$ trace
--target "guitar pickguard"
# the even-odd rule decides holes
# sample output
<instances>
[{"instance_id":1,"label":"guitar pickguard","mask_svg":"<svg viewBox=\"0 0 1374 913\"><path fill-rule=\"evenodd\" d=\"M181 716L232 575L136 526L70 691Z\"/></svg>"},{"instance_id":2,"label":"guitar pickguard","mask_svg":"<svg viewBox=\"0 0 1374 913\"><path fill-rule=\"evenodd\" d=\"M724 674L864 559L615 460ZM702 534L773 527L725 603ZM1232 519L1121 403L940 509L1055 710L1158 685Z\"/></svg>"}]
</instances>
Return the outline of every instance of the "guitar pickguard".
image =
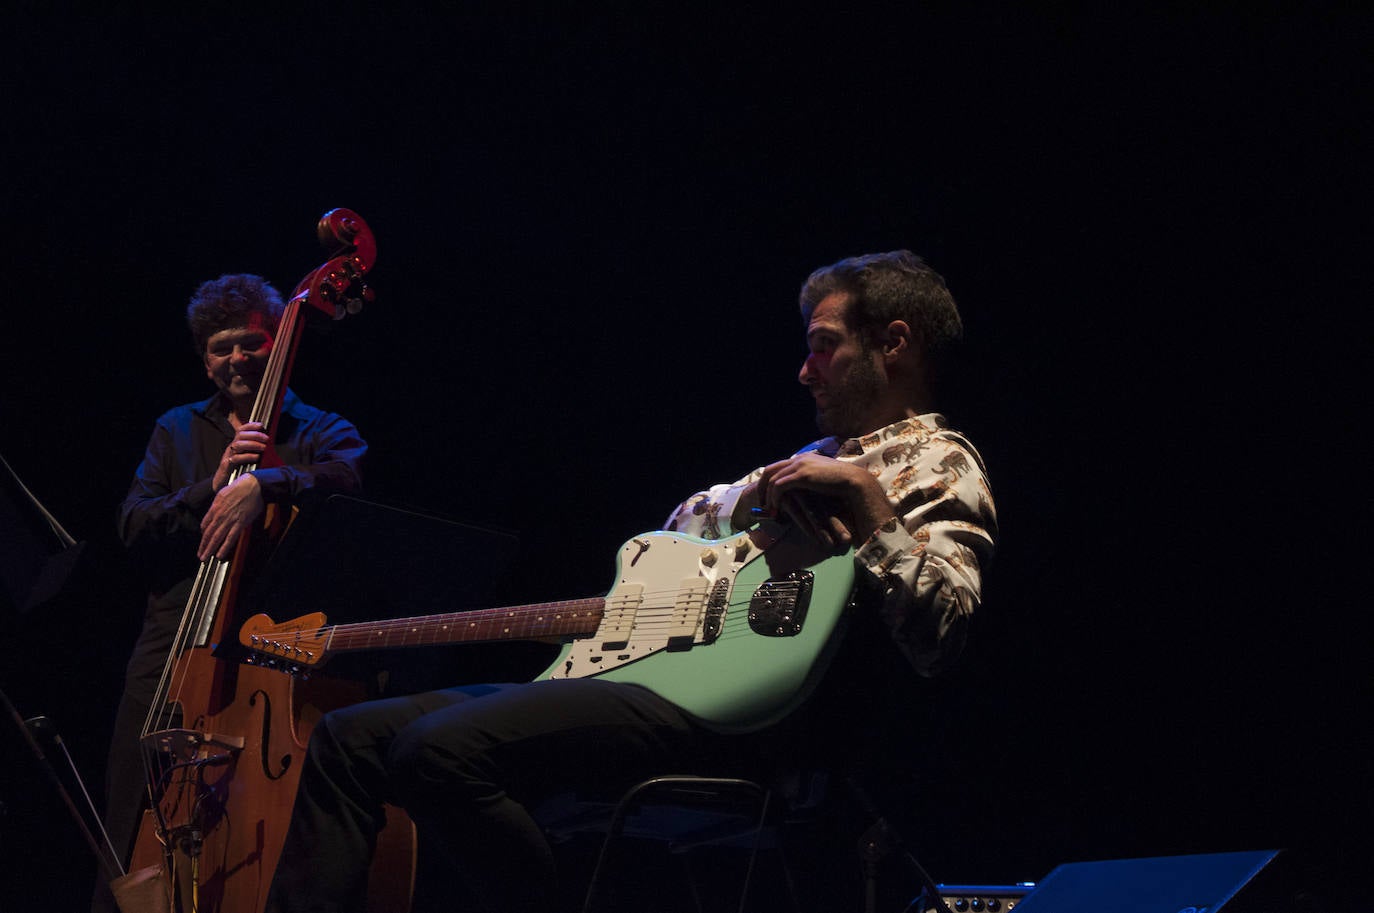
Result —
<instances>
[{"instance_id":1,"label":"guitar pickguard","mask_svg":"<svg viewBox=\"0 0 1374 913\"><path fill-rule=\"evenodd\" d=\"M552 678L577 678L595 676L666 650L690 650L694 645L712 643L722 630L735 577L745 559L734 539L709 542L663 533L648 533L628 541L619 552L617 566L621 576L607 596L604 620L594 635L574 642L545 677Z\"/></svg>"},{"instance_id":2,"label":"guitar pickguard","mask_svg":"<svg viewBox=\"0 0 1374 913\"><path fill-rule=\"evenodd\" d=\"M571 641L542 679L601 677L642 685L679 705L707 725L723 731L749 731L781 719L806 697L827 663L855 582L852 552L825 554L797 532L771 523L722 540L703 540L666 532L647 533L627 541L618 554L616 585L607 593L604 619L594 634Z\"/></svg>"}]
</instances>

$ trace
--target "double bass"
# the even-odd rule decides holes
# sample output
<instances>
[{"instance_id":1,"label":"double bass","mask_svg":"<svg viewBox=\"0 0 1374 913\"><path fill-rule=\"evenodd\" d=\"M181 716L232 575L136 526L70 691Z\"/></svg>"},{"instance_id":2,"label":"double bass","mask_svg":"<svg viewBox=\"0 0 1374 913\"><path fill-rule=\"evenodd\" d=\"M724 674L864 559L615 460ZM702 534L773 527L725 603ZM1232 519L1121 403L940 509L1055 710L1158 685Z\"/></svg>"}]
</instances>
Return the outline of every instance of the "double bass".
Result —
<instances>
[{"instance_id":1,"label":"double bass","mask_svg":"<svg viewBox=\"0 0 1374 913\"><path fill-rule=\"evenodd\" d=\"M289 523L289 511L270 504L261 522L241 535L229 560L211 556L201 562L141 736L149 803L136 838L129 874L111 884L122 911L165 910L175 913L261 913L285 837L310 729L324 712L365 698L361 685L341 679L302 680L243 663L235 645L242 587ZM350 210L334 208L320 219L316 233L331 257L301 280L286 305L249 420L263 423L274 441L287 382L307 316L318 311L336 320L356 311L373 296L364 279L376 259L375 239L363 219ZM372 909L407 910L414 873L413 832L407 820L391 828L374 864ZM258 463L235 467L229 481L272 461L271 448Z\"/></svg>"}]
</instances>

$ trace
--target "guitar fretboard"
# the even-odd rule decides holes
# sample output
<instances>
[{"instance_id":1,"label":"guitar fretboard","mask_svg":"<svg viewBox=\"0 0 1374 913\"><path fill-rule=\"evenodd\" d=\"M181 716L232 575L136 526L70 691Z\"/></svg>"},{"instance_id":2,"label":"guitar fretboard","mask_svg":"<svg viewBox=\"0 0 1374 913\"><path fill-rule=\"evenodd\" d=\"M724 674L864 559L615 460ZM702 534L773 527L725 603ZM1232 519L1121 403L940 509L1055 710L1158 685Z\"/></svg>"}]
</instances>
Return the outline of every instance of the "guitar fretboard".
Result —
<instances>
[{"instance_id":1,"label":"guitar fretboard","mask_svg":"<svg viewBox=\"0 0 1374 913\"><path fill-rule=\"evenodd\" d=\"M330 653L372 649L516 639L535 639L590 634L596 631L604 613L605 600L600 597L558 602L371 622L335 625L331 630L326 649Z\"/></svg>"}]
</instances>

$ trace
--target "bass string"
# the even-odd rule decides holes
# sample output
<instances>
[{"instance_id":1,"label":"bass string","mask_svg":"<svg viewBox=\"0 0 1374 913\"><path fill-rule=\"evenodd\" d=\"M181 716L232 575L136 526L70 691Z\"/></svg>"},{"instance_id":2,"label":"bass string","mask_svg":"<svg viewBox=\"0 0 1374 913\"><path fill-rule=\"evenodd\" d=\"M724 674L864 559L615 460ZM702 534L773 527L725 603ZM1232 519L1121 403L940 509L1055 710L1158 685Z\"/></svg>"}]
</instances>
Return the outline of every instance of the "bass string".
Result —
<instances>
[{"instance_id":1,"label":"bass string","mask_svg":"<svg viewBox=\"0 0 1374 913\"><path fill-rule=\"evenodd\" d=\"M251 413L251 420L271 425L290 354L294 347L301 316L299 301L294 297L286 305L279 326L279 334L272 347L262 382ZM280 332L281 327L287 328L284 337Z\"/></svg>"},{"instance_id":2,"label":"bass string","mask_svg":"<svg viewBox=\"0 0 1374 913\"><path fill-rule=\"evenodd\" d=\"M179 684L174 690L171 683L176 678L179 662L189 643L197 614L197 609L203 600L203 595L207 585L206 579L211 573L210 562L201 562L185 608L182 613L177 631L144 722L143 736L170 726L171 712L168 705L174 699L173 694L181 692Z\"/></svg>"},{"instance_id":3,"label":"bass string","mask_svg":"<svg viewBox=\"0 0 1374 913\"><path fill-rule=\"evenodd\" d=\"M180 662L186 651L195 646L196 633L208 620L213 621L214 611L221 600L229 563L214 555L201 562L152 703L144 722L144 734L170 727L174 712L171 705L180 703L190 672L188 665ZM267 425L274 410L297 329L300 304L294 297L285 307L263 377L249 419ZM257 462L236 465L229 475L230 483L256 468Z\"/></svg>"},{"instance_id":4,"label":"bass string","mask_svg":"<svg viewBox=\"0 0 1374 913\"><path fill-rule=\"evenodd\" d=\"M174 667L178 673L166 706L169 720L172 712L171 706L180 704L191 675L191 662L181 662L198 643L199 632L213 623L215 610L221 600L229 568L229 561L212 556L204 564L206 574L204 585L193 595L188 616L190 623L183 637Z\"/></svg>"}]
</instances>

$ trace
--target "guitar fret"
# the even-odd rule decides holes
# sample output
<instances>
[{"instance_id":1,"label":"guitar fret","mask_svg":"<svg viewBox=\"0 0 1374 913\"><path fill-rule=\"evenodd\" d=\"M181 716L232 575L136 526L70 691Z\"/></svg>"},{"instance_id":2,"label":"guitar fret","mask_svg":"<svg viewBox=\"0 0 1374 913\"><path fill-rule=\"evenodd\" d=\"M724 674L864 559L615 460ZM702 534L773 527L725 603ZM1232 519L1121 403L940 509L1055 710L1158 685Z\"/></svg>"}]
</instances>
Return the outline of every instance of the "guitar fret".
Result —
<instances>
[{"instance_id":1,"label":"guitar fret","mask_svg":"<svg viewBox=\"0 0 1374 913\"><path fill-rule=\"evenodd\" d=\"M303 637L322 641L321 654L328 654L365 649L557 636L591 634L599 625L606 607L605 599L595 598L554 603L457 613L426 618L405 618L376 622L323 626L306 631L295 631L291 635L294 641L301 642Z\"/></svg>"}]
</instances>

